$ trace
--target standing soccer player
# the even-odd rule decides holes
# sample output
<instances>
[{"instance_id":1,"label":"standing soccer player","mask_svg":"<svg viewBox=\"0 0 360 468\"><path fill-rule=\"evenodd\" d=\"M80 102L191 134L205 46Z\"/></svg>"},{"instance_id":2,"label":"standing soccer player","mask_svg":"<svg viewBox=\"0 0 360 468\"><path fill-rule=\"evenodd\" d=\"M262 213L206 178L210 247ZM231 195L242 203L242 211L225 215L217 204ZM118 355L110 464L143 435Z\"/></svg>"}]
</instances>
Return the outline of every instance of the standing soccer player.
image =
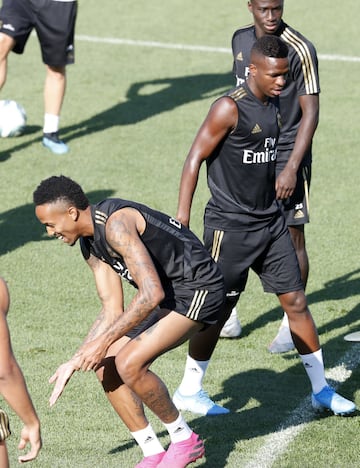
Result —
<instances>
[{"instance_id":1,"label":"standing soccer player","mask_svg":"<svg viewBox=\"0 0 360 468\"><path fill-rule=\"evenodd\" d=\"M185 162L181 178L177 218L185 225L189 225L192 201L202 163L206 160L208 184L211 194L204 216L204 244L219 265L225 280L226 299L220 321L200 334L196 334L190 339L189 352L182 381L173 398L178 409L187 410L196 413L214 415L228 412L214 403L202 388L202 380L217 342L222 325L227 319L245 287L250 267L258 275L266 292L271 292L277 295L281 305L288 315L292 336L310 381L312 389L312 406L317 409L327 408L338 414L347 414L356 410L354 403L340 396L327 384L317 331L308 307L297 258L284 215L277 201L287 195L282 186L275 183L277 149L281 120L278 109L274 104L285 86L289 70L288 47L281 39L274 35L265 35L255 41L250 54L249 77L244 83L216 101L211 107L195 138Z\"/></svg>"},{"instance_id":2,"label":"standing soccer player","mask_svg":"<svg viewBox=\"0 0 360 468\"><path fill-rule=\"evenodd\" d=\"M305 290L309 272L309 262L305 244L305 224L309 222L309 192L311 177L312 149L312 140L318 124L319 112L319 94L320 90L318 70L318 61L315 48L309 40L282 20L284 0L250 0L247 5L253 17L254 24L241 28L234 33L232 40L234 63L233 69L238 85L244 82L249 75L250 51L255 41L266 34L279 36L289 47L289 75L285 86L280 96L280 105L282 124L278 145L276 169L276 184L288 228L295 248L301 271L301 276ZM269 351L273 353L285 352L294 348L286 313L277 335L269 347ZM230 337L238 336L239 327L235 310L222 331L223 336Z\"/></svg>"},{"instance_id":3,"label":"standing soccer player","mask_svg":"<svg viewBox=\"0 0 360 468\"><path fill-rule=\"evenodd\" d=\"M42 144L52 152L56 154L63 154L69 151L68 145L59 139L59 123L61 110L65 94L66 84L66 65L74 63L74 35L77 10L77 0L4 0L0 13L0 90L5 85L7 74L7 59L10 51L22 54L31 32L35 29L39 40L43 61L46 66L46 73L44 89L44 120Z\"/></svg>"}]
</instances>

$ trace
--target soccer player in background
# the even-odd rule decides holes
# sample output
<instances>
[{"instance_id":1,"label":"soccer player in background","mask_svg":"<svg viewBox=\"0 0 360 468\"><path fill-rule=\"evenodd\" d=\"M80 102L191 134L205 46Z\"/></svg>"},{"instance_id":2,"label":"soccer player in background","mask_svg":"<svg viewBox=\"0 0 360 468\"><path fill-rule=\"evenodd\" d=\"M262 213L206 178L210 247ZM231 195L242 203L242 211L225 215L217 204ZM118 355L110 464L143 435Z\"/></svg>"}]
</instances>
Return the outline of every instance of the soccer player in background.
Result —
<instances>
[{"instance_id":1,"label":"soccer player in background","mask_svg":"<svg viewBox=\"0 0 360 468\"><path fill-rule=\"evenodd\" d=\"M32 460L37 457L42 445L40 430L40 422L30 397L22 371L12 351L10 334L7 322L7 315L9 308L10 300L9 293L6 282L0 276L0 394L6 401L23 422L24 426L21 431L20 441L18 446L19 450L24 450L29 443L31 449L25 454L18 457L19 462L26 462ZM6 440L10 435L9 421L6 413L0 408L0 468L8 468L9 464Z\"/></svg>"},{"instance_id":2,"label":"soccer player in background","mask_svg":"<svg viewBox=\"0 0 360 468\"><path fill-rule=\"evenodd\" d=\"M232 40L232 48L234 60L233 69L238 85L246 80L249 72L250 50L256 39L268 34L279 36L289 47L289 76L280 96L280 109L282 121L278 146L276 169L276 186L281 195L280 201L295 249L300 267L302 281L305 289L307 284L309 269L309 262L305 244L305 224L309 222L309 192L311 177L312 149L312 140L318 124L319 114L319 94L320 90L317 53L312 43L305 37L283 21L284 0L248 0L248 7L255 24L241 28L234 33ZM273 353L285 352L294 348L286 313L285 313L277 335L269 347L269 351ZM238 336L241 330L235 308L220 335L229 338Z\"/></svg>"},{"instance_id":3,"label":"soccer player in background","mask_svg":"<svg viewBox=\"0 0 360 468\"><path fill-rule=\"evenodd\" d=\"M277 295L281 305L288 315L292 337L312 386L312 405L316 410L329 409L336 414L347 414L356 410L354 403L338 395L328 384L325 378L323 359L316 328L308 307L296 253L281 209L277 201L289 195L281 184L275 183L277 149L281 120L276 102L285 86L289 71L288 46L277 35L265 35L255 41L250 54L248 80L216 101L211 107L195 138L184 164L180 186L177 219L187 226L190 222L191 207L202 163L206 161L208 187L212 195L205 209L204 222L204 239L205 245L219 265L225 280L226 297L221 318L217 324L191 337L183 379L173 398L178 409L206 415L222 414L229 411L215 404L202 387L202 381L219 336L220 330L245 287L250 268L258 275L266 292L271 292Z\"/></svg>"},{"instance_id":4,"label":"soccer player in background","mask_svg":"<svg viewBox=\"0 0 360 468\"><path fill-rule=\"evenodd\" d=\"M52 152L56 154L63 154L69 151L68 145L59 139L59 121L66 88L66 65L74 63L74 35L77 10L77 0L4 0L0 12L0 90L5 85L7 74L7 63L9 51L22 54L31 32L35 29L40 45L43 61L46 67L46 74L44 88L44 120L42 144Z\"/></svg>"}]
</instances>

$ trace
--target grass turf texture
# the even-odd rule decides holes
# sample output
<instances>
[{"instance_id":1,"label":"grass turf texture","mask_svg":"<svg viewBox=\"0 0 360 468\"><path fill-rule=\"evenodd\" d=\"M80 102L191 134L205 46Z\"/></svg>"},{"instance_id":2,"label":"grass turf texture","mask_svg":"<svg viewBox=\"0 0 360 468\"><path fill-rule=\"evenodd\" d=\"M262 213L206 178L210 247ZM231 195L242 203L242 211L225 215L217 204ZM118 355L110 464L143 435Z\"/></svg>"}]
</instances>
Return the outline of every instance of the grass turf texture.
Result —
<instances>
[{"instance_id":1,"label":"grass turf texture","mask_svg":"<svg viewBox=\"0 0 360 468\"><path fill-rule=\"evenodd\" d=\"M44 447L33 467L132 467L141 459L141 453L107 402L93 374L76 374L53 409L49 409L48 400L51 390L48 380L59 364L69 358L82 341L100 308L91 274L81 257L78 247L72 249L48 239L33 215L32 192L42 178L62 173L80 182L93 201L112 195L136 200L175 215L180 172L186 155L197 130L214 98L233 85L231 73L231 53L197 51L89 42L79 39L76 43L76 65L68 68L68 85L61 123L61 135L70 146L70 154L61 157L53 155L41 146L43 68L36 38L31 38L23 57L10 56L8 81L0 97L18 100L25 108L28 116L27 132L21 138L0 140L1 187L0 244L1 274L8 280L12 298L9 318L14 350L23 369L43 426ZM307 293L312 311L318 325L327 368L335 367L345 353L359 345L343 341L344 334L360 329L359 310L360 273L358 250L359 219L357 201L360 197L357 160L359 118L357 109L359 62L320 60L321 86L321 118L314 145L313 179L311 193L311 223L306 229L311 268ZM237 341L220 340L204 384L216 401L226 405L233 411L229 416L209 419L185 414L190 425L206 439L207 458L194 465L214 468L244 466L308 395L311 389L296 353L273 357L265 349L276 333L281 313L275 297L263 293L257 279L252 275L240 303L243 337ZM251 20L244 1L160 1L136 3L127 1L99 4L94 0L80 2L77 35L228 48L233 30ZM321 467L358 466L358 418L314 417L273 464L278 467ZM286 0L284 19L311 39L320 53L359 57L355 0L349 0L345 9L339 4L328 7L328 1ZM186 350L184 346L160 358L153 367L173 392L181 379ZM197 235L202 236L202 213L208 196L204 171L195 199L191 225ZM360 370L355 365L355 371L339 390L360 405ZM20 422L10 411L13 434L8 443L11 464L15 466ZM168 443L166 432L153 415L148 414L164 445ZM127 299L133 292L126 286Z\"/></svg>"}]
</instances>

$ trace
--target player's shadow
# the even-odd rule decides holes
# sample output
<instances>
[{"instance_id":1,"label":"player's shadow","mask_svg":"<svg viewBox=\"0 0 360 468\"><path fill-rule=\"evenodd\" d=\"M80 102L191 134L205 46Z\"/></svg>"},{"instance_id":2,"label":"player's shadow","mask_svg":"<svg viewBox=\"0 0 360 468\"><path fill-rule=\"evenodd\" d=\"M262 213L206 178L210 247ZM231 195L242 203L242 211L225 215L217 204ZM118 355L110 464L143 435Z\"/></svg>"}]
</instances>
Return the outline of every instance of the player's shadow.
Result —
<instances>
[{"instance_id":1,"label":"player's shadow","mask_svg":"<svg viewBox=\"0 0 360 468\"><path fill-rule=\"evenodd\" d=\"M4 212L0 214L0 235L1 239L0 248L0 256L8 253L32 241L48 240L52 239L46 234L45 228L38 221L34 213L35 209L33 204L29 203ZM112 190L98 190L87 194L91 204L111 196L116 192Z\"/></svg>"},{"instance_id":2,"label":"player's shadow","mask_svg":"<svg viewBox=\"0 0 360 468\"><path fill-rule=\"evenodd\" d=\"M207 461L203 466L211 467L225 466L228 455L235 449L236 442L243 439L250 439L270 434L317 419L332 416L332 412L317 413L312 409L311 400L311 388L302 363L296 352L285 355L294 364L283 372L278 373L267 368L251 370L236 374L225 380L223 384L223 391L213 397L215 401L226 401L225 406L231 410L230 414L223 418L206 418L205 424L198 428L207 441ZM351 377L341 384L340 393L354 402L360 383L360 373L358 369L360 361L360 343L346 343L340 338L346 351L351 345L354 349L351 357L342 362L342 374L351 373ZM325 285L338 287L338 295L334 290L331 298L341 298L348 289L359 287L359 279L348 280L360 270L356 270L329 282ZM326 368L331 368L338 365L339 357L338 344L339 336L325 343L322 347L324 354ZM349 311L346 316L326 325L327 330L332 325L336 328L353 321L358 320L360 309L360 304ZM241 353L241 339L234 344L234 352ZM336 385L340 383L328 379L329 385ZM359 411L353 413L348 417L359 417ZM226 423L226 436L222 429ZM345 428L347 418L342 419ZM221 348L216 351L221 353Z\"/></svg>"},{"instance_id":3,"label":"player's shadow","mask_svg":"<svg viewBox=\"0 0 360 468\"><path fill-rule=\"evenodd\" d=\"M229 455L236 450L236 444L248 440L274 433L278 427L284 423L291 412L295 410L299 403L308 396L304 387L304 375L299 364L285 372L280 373L264 368L259 368L238 373L231 376L223 382L223 392L217 395L210 395L216 400L226 400L226 407L231 411L227 415L210 418L203 418L191 423L193 428L206 439L206 461L202 466L210 468L227 466ZM293 426L301 422L294 419ZM235 352L241 353L241 349L237 348Z\"/></svg>"},{"instance_id":4,"label":"player's shadow","mask_svg":"<svg viewBox=\"0 0 360 468\"><path fill-rule=\"evenodd\" d=\"M65 127L62 132L68 141L88 135L115 126L131 125L176 108L187 103L219 96L232 86L232 76L229 72L222 74L203 74L173 78L165 78L140 82L132 84L126 94L126 101L118 103L102 112L74 126Z\"/></svg>"},{"instance_id":5,"label":"player's shadow","mask_svg":"<svg viewBox=\"0 0 360 468\"><path fill-rule=\"evenodd\" d=\"M39 125L26 125L25 129L24 130L23 135L30 135L36 133L42 129L43 128Z\"/></svg>"},{"instance_id":6,"label":"player's shadow","mask_svg":"<svg viewBox=\"0 0 360 468\"><path fill-rule=\"evenodd\" d=\"M213 417L206 416L196 417L190 413L183 412L184 417L188 421L191 428L205 440L206 452L206 459L200 466L211 468L227 466L228 457L236 448L238 442L249 440L275 433L280 430L301 425L307 422L332 415L330 412L318 414L311 408L310 387L302 364L299 359L293 357L294 365L280 374L268 368L259 368L237 373L233 375L224 381L222 393L210 396L216 401L226 401L225 406L230 409L230 413L225 415ZM343 394L352 400L356 385L351 378L340 388ZM137 444L130 438L108 452L113 455L133 447ZM165 444L169 444L169 436L165 430L158 434ZM234 352L241 353L241 347L236 346ZM357 411L353 416L358 417ZM360 344L355 344L360 349Z\"/></svg>"},{"instance_id":7,"label":"player's shadow","mask_svg":"<svg viewBox=\"0 0 360 468\"><path fill-rule=\"evenodd\" d=\"M132 84L126 94L126 101L120 100L113 106L76 124L61 128L61 136L66 142L85 137L94 133L102 131L115 126L122 126L134 124L159 114L170 111L179 106L195 101L217 97L233 86L233 79L231 73L221 74L201 74L190 76L167 78L145 81ZM0 153L0 162L5 160L13 153L41 141L41 136L22 142L7 150ZM114 101L117 101L116 89L114 86Z\"/></svg>"},{"instance_id":8,"label":"player's shadow","mask_svg":"<svg viewBox=\"0 0 360 468\"><path fill-rule=\"evenodd\" d=\"M16 151L19 151L26 148L35 141L41 140L41 138L36 138L30 141L24 140L23 136L30 135L38 132L43 127L36 125L31 126L27 125L24 132L22 136L15 137L11 138L15 144L13 147L6 150L0 152L0 162L3 162L10 158L12 153Z\"/></svg>"},{"instance_id":9,"label":"player's shadow","mask_svg":"<svg viewBox=\"0 0 360 468\"><path fill-rule=\"evenodd\" d=\"M230 414L214 417L195 417L189 413L183 413L193 430L206 440L206 459L200 466L211 468L226 466L228 457L236 448L238 442L276 433L279 429L300 425L308 421L331 416L330 412L318 414L313 411L310 396L311 388L303 366L295 351L281 356L292 362L286 371L278 373L268 368L257 368L235 374L226 379L222 385L222 391L215 395L211 395L215 402L220 401L230 410ZM323 288L308 295L310 303L341 299L357 294L360 289L359 268L326 283ZM279 311L274 308L245 327L241 339L233 341L234 353L240 353L244 341L250 333L261 327L270 320L279 320ZM338 347L333 345L340 339L345 350L352 345L360 351L360 343L348 344L337 336L322 345L327 369L333 367L339 362ZM360 314L360 304L344 314L320 327L319 332L339 328L358 321ZM359 386L359 372L354 371L349 379L341 385L341 393L352 401ZM115 454L136 446L135 442L130 438L109 452ZM159 434L166 442L169 438L166 430ZM223 341L219 341L216 352L220 354ZM354 369L345 369L349 363L343 363L343 373ZM358 411L352 415L358 418ZM211 378L210 373L206 378ZM346 424L346 418L342 420ZM263 346L262 342L258 345Z\"/></svg>"},{"instance_id":10,"label":"player's shadow","mask_svg":"<svg viewBox=\"0 0 360 468\"><path fill-rule=\"evenodd\" d=\"M228 378L223 384L223 392L215 396L215 400L229 399L225 406L232 410L230 414L221 417L205 418L191 423L193 428L199 432L206 440L206 461L202 466L211 468L225 466L230 453L236 450L237 441L253 439L271 434L315 420L332 416L332 412L316 413L313 409L311 403L311 388L300 360L294 359L295 365L280 374L264 367L236 374ZM341 386L341 393L353 400L359 384L358 376L353 375L348 381ZM359 412L357 411L348 417L359 417ZM355 344L359 351L360 353L360 344ZM345 427L346 417L342 421Z\"/></svg>"},{"instance_id":11,"label":"player's shadow","mask_svg":"<svg viewBox=\"0 0 360 468\"><path fill-rule=\"evenodd\" d=\"M193 430L201 435L206 440L206 460L200 466L211 468L226 466L228 457L236 448L236 444L240 441L268 435L291 426L296 426L315 419L331 416L329 412L319 415L312 410L310 395L311 389L303 366L295 351L282 356L293 364L285 371L279 373L267 368L257 368L232 375L223 382L221 392L211 396L216 402L221 401L230 410L230 414L214 417L195 417L189 413L183 413ZM341 299L357 293L360 289L360 278L356 277L360 272L360 268L326 283L324 288L311 294L311 302ZM342 316L322 326L325 330L334 329L359 320L360 304ZM336 337L322 345L327 369L338 364L338 346L333 346L340 337ZM360 379L354 371L350 378L341 385L341 393L353 401ZM260 327L263 323L256 319L247 329L241 340L233 340L234 353L240 354L243 343L255 323ZM134 441L129 438L109 452L115 455L136 445ZM165 441L169 440L166 430L159 434ZM219 341L216 352L220 354L223 341ZM272 318L273 311L269 311L267 319ZM360 343L350 345L358 348L360 353ZM347 349L346 343L342 339L343 348ZM353 416L358 417L358 411ZM349 363L342 363L345 367ZM211 378L210 373L206 378ZM258 345L263 346L262 342Z\"/></svg>"},{"instance_id":12,"label":"player's shadow","mask_svg":"<svg viewBox=\"0 0 360 468\"><path fill-rule=\"evenodd\" d=\"M306 294L310 310L312 304L328 301L341 300L359 294L360 288L360 268L359 268L337 278L335 278L325 283L323 289ZM282 316L283 312L280 307L276 307L262 314L257 317L251 322L243 326L242 330L241 339L256 330L263 327L272 321L278 321ZM345 312L336 319L317 328L320 335L324 331L333 330L342 327L358 320L360 305L350 312ZM242 310L246 316L246 301L240 301L239 304L240 318ZM316 323L316 315L315 320Z\"/></svg>"}]
</instances>

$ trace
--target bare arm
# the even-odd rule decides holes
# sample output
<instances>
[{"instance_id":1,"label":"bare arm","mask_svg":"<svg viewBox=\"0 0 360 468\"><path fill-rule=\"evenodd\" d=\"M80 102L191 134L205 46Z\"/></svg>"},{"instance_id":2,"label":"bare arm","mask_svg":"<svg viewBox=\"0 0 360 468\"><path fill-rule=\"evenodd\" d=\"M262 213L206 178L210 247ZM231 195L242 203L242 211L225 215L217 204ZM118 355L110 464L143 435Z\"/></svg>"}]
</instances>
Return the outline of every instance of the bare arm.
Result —
<instances>
[{"instance_id":1,"label":"bare arm","mask_svg":"<svg viewBox=\"0 0 360 468\"><path fill-rule=\"evenodd\" d=\"M156 308L163 299L165 295L159 276L149 253L141 239L141 235L146 227L146 223L142 215L137 210L130 208L125 208L113 214L107 224L107 239L112 248L122 256L131 276L136 284L138 288L136 293L118 322L115 333L115 335L123 336L127 332L140 323Z\"/></svg>"},{"instance_id":2,"label":"bare arm","mask_svg":"<svg viewBox=\"0 0 360 468\"><path fill-rule=\"evenodd\" d=\"M158 273L148 252L140 237L140 233L145 229L145 220L137 210L130 208L124 208L112 214L107 223L106 228L107 241L114 251L121 255L131 276L138 288L136 293L127 307L123 312L123 295L118 276L109 265L100 262L93 258L93 269L95 276L98 293L102 303L102 312L93 327L86 341L77 354L82 356L81 369L88 370L95 367L99 362L110 345L123 336L146 318L159 304L164 297L164 293ZM95 352L92 343L96 339L97 352Z\"/></svg>"},{"instance_id":3,"label":"bare arm","mask_svg":"<svg viewBox=\"0 0 360 468\"><path fill-rule=\"evenodd\" d=\"M6 316L9 306L9 296L6 283L0 278L0 393L23 422L24 426L21 432L21 437L19 445L19 449L24 449L29 442L31 446L30 451L25 455L19 457L20 462L28 461L33 459L37 456L42 445L40 431L40 423L29 394L23 374L20 367L17 362L12 350L10 335L7 323Z\"/></svg>"},{"instance_id":4,"label":"bare arm","mask_svg":"<svg viewBox=\"0 0 360 468\"><path fill-rule=\"evenodd\" d=\"M49 383L56 383L49 400L50 406L53 406L61 395L74 372L80 370L89 370L95 367L101 360L106 352L107 347L102 347L100 353L98 350L98 344L97 340L101 341L102 335L123 312L123 292L120 278L110 266L91 254L87 262L94 275L97 290L102 306L99 314L95 320L81 346L68 361L60 365L56 371L49 379ZM85 357L86 353L87 364L86 369L84 368Z\"/></svg>"},{"instance_id":5,"label":"bare arm","mask_svg":"<svg viewBox=\"0 0 360 468\"><path fill-rule=\"evenodd\" d=\"M308 148L309 148L317 127L319 118L319 95L304 95L299 97L300 106L302 111L302 119L297 134L292 152L288 161L284 169L279 175L276 181L276 193L278 199L285 199L292 195L296 184L297 172Z\"/></svg>"},{"instance_id":6,"label":"bare arm","mask_svg":"<svg viewBox=\"0 0 360 468\"><path fill-rule=\"evenodd\" d=\"M145 221L139 212L130 208L125 208L116 212L109 218L106 228L107 240L111 247L123 257L130 274L139 288L127 308L123 311L123 293L120 279L116 272L107 264L92 256L90 257L88 262L94 274L98 293L102 303L101 312L92 326L83 344L69 361L61 365L50 379L50 383L57 382L50 398L50 406L56 402L74 372L81 369L85 371L96 368L105 356L107 350L112 343L119 339L141 322L151 313L164 297L164 292L156 270L151 258L140 237L141 232L145 229Z\"/></svg>"},{"instance_id":7,"label":"bare arm","mask_svg":"<svg viewBox=\"0 0 360 468\"><path fill-rule=\"evenodd\" d=\"M223 138L235 128L238 118L237 107L233 100L229 98L222 98L213 104L205 120L199 130L192 145L189 153L185 161L181 177L178 201L177 219L185 225L189 227L190 219L190 214L193 197L196 189L201 164L211 155Z\"/></svg>"},{"instance_id":8,"label":"bare arm","mask_svg":"<svg viewBox=\"0 0 360 468\"><path fill-rule=\"evenodd\" d=\"M124 305L123 290L121 280L117 273L109 265L91 254L87 262L94 275L98 295L102 306L99 314L90 329L80 348L73 356L72 360L75 364L77 371L81 368L84 370L84 363L83 352L87 348L89 343L94 342L97 338L102 339L103 335L111 331L113 325L120 318L124 311ZM103 351L105 353L106 349L120 336L113 335ZM94 357L97 364L103 356ZM95 364L90 367L95 367Z\"/></svg>"}]
</instances>

